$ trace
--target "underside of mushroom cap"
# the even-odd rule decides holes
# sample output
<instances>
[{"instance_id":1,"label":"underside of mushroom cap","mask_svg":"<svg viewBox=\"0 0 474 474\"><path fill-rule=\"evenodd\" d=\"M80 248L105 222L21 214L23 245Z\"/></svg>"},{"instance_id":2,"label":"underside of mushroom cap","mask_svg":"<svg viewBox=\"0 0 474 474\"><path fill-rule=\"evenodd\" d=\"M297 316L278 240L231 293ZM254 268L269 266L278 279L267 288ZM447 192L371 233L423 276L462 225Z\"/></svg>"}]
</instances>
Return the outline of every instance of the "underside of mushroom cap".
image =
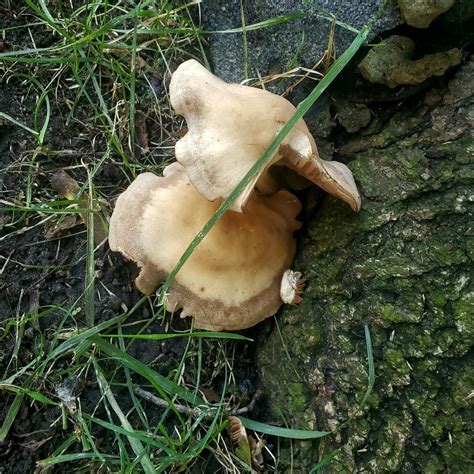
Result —
<instances>
[{"instance_id":1,"label":"underside of mushroom cap","mask_svg":"<svg viewBox=\"0 0 474 474\"><path fill-rule=\"evenodd\" d=\"M195 250L178 274L167 295L168 310L183 308L182 317L194 315L196 328L219 330L237 330L251 326L274 314L282 303L279 293L281 276L291 265L295 250L294 231L301 225L294 219L301 209L300 201L289 192L281 191L272 196L251 197L244 214L228 211L218 222ZM137 263L141 270L136 282L138 289L147 294L152 293L171 271L191 241L215 212L220 203L207 201L195 190L181 166L176 163L166 169L162 178L149 173L141 174L118 199L110 224L110 247Z\"/></svg>"},{"instance_id":2,"label":"underside of mushroom cap","mask_svg":"<svg viewBox=\"0 0 474 474\"><path fill-rule=\"evenodd\" d=\"M361 198L351 171L345 164L335 161L322 160L318 155L308 152L309 147L309 143L305 143L305 136L295 133L292 142L287 145L283 145L280 149L284 158L275 164L282 166L286 166L293 170L310 181L316 184L327 192L344 201L349 204L354 211L359 211L361 206Z\"/></svg>"},{"instance_id":3,"label":"underside of mushroom cap","mask_svg":"<svg viewBox=\"0 0 474 474\"><path fill-rule=\"evenodd\" d=\"M226 83L215 76L195 60L190 60L181 64L174 73L170 85L170 99L175 112L184 116L188 125L188 133L176 143L176 159L184 166L191 181L198 191L210 201L227 198L296 110L290 102L279 96L256 88ZM231 209L241 212L256 186L262 192L274 191L266 174L267 168L283 159L287 159L282 164L291 163L297 172L329 192L346 201L355 209L360 208L360 198L350 170L343 164L337 167L325 166L319 156L315 142L304 121L300 120L285 139L279 149L261 171L252 180L232 205ZM333 177L333 168L338 172Z\"/></svg>"},{"instance_id":4,"label":"underside of mushroom cap","mask_svg":"<svg viewBox=\"0 0 474 474\"><path fill-rule=\"evenodd\" d=\"M143 294L152 294L158 286L166 277L166 273L152 264L145 253L141 240L138 235L144 210L150 201L150 194L157 185L160 178L150 172L139 175L127 189L127 190L118 197L109 225L109 245L112 251L119 252L128 259L134 261L140 269L140 273L135 281L137 287Z\"/></svg>"}]
</instances>

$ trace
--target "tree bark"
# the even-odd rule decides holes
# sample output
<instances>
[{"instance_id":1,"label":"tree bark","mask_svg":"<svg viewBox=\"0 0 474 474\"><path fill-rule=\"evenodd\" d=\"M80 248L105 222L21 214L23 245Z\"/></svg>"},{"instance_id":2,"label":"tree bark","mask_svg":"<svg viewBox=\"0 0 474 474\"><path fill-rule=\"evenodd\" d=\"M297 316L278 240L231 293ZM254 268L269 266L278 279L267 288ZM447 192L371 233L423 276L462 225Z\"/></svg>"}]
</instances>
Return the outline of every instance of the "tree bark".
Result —
<instances>
[{"instance_id":1,"label":"tree bark","mask_svg":"<svg viewBox=\"0 0 474 474\"><path fill-rule=\"evenodd\" d=\"M279 330L273 329L259 348L257 359L263 390L267 397L271 418L300 429L335 430L334 434L319 441L292 443L294 472L306 472L318 459L340 447L340 452L327 467L328 472L474 472L472 425L473 381L474 300L472 266L474 251L472 220L473 182L474 62L469 62L460 68L445 88L431 90L417 100L410 99L381 118L375 117L368 129L352 138L339 149L339 154L347 158L363 197L362 211L355 215L343 204L329 197L316 207L305 227L295 267L307 277L307 286L302 303L298 307L285 309L277 320ZM372 338L376 375L374 390L364 406L360 404L366 390L368 377L364 324L369 325ZM280 451L281 472L288 466L290 457L288 445Z\"/></svg>"}]
</instances>

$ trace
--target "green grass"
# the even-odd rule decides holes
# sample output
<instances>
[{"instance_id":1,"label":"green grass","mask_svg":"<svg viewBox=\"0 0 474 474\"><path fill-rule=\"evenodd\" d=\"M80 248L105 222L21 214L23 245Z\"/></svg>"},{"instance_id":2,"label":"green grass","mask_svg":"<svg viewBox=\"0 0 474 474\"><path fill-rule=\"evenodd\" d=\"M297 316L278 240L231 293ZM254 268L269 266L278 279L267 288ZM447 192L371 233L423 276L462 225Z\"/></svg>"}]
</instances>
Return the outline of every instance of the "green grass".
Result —
<instances>
[{"instance_id":1,"label":"green grass","mask_svg":"<svg viewBox=\"0 0 474 474\"><path fill-rule=\"evenodd\" d=\"M247 49L246 32L296 20L302 14L293 13L248 26L242 9L242 25L226 31L207 32L192 22L189 10L195 2L177 7L168 2L145 1L139 2L95 0L75 3L26 0L17 24L1 30L13 42L13 48L0 54L1 79L21 89L26 111L0 112L0 119L25 132L27 146L18 161L7 172L16 174L22 192L0 200L1 210L10 217L0 241L11 242L25 234L39 240L38 228L51 223L61 224L66 216L84 216L85 230L79 230L75 238L78 245L73 260L44 266L22 262L22 268L47 272L83 269L83 291L72 301L51 302L23 311L21 298L0 326L2 342L12 341L11 357L0 385L1 392L13 394L0 428L0 441L6 440L22 407L27 403L39 408L56 407L58 416L52 423L61 433L51 454L39 462L40 467L63 465L65 469L106 468L114 472L163 472L188 468L199 459L203 462L213 456L229 471L240 462L230 453L226 436L227 416L243 405L235 394L236 344L247 339L235 334L197 332L149 334L154 323L169 324L162 304L165 294L182 265L299 120L347 64L364 41L369 28L362 29L346 52L336 61L235 190L192 242L155 299L142 297L129 308L122 304L116 315L104 320L97 314L99 294L110 292L98 276L105 243L96 240L98 228L107 222L115 196L123 189L101 186L99 176L106 164L111 164L129 181L144 171L160 172L172 155L172 145L183 122L172 114L166 94L158 94L154 86L156 72L165 83L174 67L181 61L193 56L208 65L204 52L207 34L243 33L243 44ZM157 344L173 339L184 339L185 349L174 367L161 370L166 361L148 365L130 353L139 341ZM44 166L72 170L78 178L80 190L74 200L57 197L42 176ZM315 439L331 433L278 427L241 417L245 426L260 433L297 439ZM63 131L54 128L60 122L68 133L79 124L87 142L87 154L76 148L59 148L53 136ZM139 149L137 111L145 108L157 134L149 139L148 150ZM374 385L374 372L368 328L366 334L370 378L365 401ZM81 400L93 386L100 394L96 406L86 408ZM207 402L201 390L202 385L219 387L218 402ZM137 386L159 399L162 407L155 407L137 392ZM46 332L39 324L56 314L55 326ZM210 353L216 362L213 372L203 365ZM88 385L77 392L71 387L80 379ZM196 367L191 377L186 372L190 366ZM106 441L99 444L98 429ZM44 47L35 45L47 36ZM21 359L22 350L28 353L26 361ZM58 252L63 243L57 238ZM139 316L147 309L149 317Z\"/></svg>"}]
</instances>

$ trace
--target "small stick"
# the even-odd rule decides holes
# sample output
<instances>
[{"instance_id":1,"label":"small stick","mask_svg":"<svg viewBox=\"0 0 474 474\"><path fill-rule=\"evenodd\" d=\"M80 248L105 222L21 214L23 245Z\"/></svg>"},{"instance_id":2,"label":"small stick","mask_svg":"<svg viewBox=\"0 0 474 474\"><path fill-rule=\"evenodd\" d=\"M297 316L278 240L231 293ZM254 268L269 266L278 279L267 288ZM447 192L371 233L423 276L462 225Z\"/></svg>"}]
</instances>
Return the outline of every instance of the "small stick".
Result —
<instances>
[{"instance_id":1,"label":"small stick","mask_svg":"<svg viewBox=\"0 0 474 474\"><path fill-rule=\"evenodd\" d=\"M134 390L135 393L146 400L162 408L169 408L170 406L166 400L162 399L147 391L138 386ZM210 417L211 415L198 408L190 408L186 406L178 404L174 404L174 408L180 413L186 414L190 416L196 417L200 417L204 414Z\"/></svg>"},{"instance_id":2,"label":"small stick","mask_svg":"<svg viewBox=\"0 0 474 474\"><path fill-rule=\"evenodd\" d=\"M202 409L198 407L192 408L179 404L174 404L175 409L179 412L196 418L200 417L213 418L215 413L215 407L209 407L209 409ZM145 390L138 386L135 386L134 391L137 395L150 402L162 408L169 408L169 405L167 401ZM247 414L253 410L257 401L261 396L262 394L261 390L257 390L248 405L239 409L228 411L230 410L224 410L224 414L237 416Z\"/></svg>"}]
</instances>

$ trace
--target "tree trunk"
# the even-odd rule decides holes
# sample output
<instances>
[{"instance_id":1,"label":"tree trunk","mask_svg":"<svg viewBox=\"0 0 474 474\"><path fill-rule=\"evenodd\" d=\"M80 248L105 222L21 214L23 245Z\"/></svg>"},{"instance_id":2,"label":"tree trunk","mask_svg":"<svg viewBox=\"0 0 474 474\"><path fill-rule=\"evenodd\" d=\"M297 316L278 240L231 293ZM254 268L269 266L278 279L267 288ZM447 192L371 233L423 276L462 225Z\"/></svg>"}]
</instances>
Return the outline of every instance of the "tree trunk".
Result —
<instances>
[{"instance_id":1,"label":"tree trunk","mask_svg":"<svg viewBox=\"0 0 474 474\"><path fill-rule=\"evenodd\" d=\"M432 90L417 100L411 99L392 111L384 121L376 116L366 131L350 139L338 152L349 160L363 198L362 210L355 215L344 205L329 197L314 210L305 226L295 267L308 279L303 301L298 307L286 308L258 352L258 366L271 417L294 428L336 431L318 442L294 442L292 447L294 472L304 472L319 459L339 447L340 451L327 467L329 472L474 472L472 426L473 381L473 288L472 263L474 248L472 223L473 180L474 62L469 62L460 68L444 89ZM369 326L373 344L376 378L374 389L364 406L359 405L367 388L368 373L364 324ZM280 451L281 471L289 457L289 444Z\"/></svg>"}]
</instances>

